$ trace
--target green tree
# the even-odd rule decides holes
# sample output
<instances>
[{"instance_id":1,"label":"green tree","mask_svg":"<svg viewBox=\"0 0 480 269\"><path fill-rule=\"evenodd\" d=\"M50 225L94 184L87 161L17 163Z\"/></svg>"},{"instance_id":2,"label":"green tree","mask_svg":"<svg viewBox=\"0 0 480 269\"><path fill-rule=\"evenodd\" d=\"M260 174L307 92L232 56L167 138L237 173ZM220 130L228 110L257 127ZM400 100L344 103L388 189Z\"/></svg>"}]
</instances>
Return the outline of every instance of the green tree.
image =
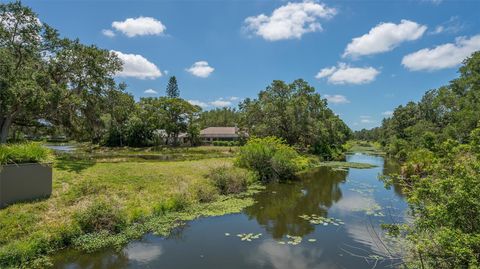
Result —
<instances>
[{"instance_id":1,"label":"green tree","mask_svg":"<svg viewBox=\"0 0 480 269\"><path fill-rule=\"evenodd\" d=\"M49 92L40 85L42 80L46 79L46 62L42 60L42 54L47 51L45 48L53 38L49 35L51 30L48 26L44 25L39 22L35 13L30 9L23 6L18 2L13 3L0 4L0 120L0 143L6 143L10 128L16 119L22 117L27 118L39 113L46 104L45 100L48 99Z\"/></svg>"},{"instance_id":2,"label":"green tree","mask_svg":"<svg viewBox=\"0 0 480 269\"><path fill-rule=\"evenodd\" d=\"M169 81L166 90L166 96L170 98L179 98L180 93L179 90L176 77L175 76L171 76L169 79Z\"/></svg>"},{"instance_id":3,"label":"green tree","mask_svg":"<svg viewBox=\"0 0 480 269\"><path fill-rule=\"evenodd\" d=\"M183 133L190 129L192 135L193 133L196 119L200 110L198 106L191 105L190 103L180 98L175 98L161 97L159 98L142 98L140 101L140 106L143 111L143 119L152 129L165 132L165 144L171 143L177 146L178 142L178 137L180 133Z\"/></svg>"},{"instance_id":4,"label":"green tree","mask_svg":"<svg viewBox=\"0 0 480 269\"><path fill-rule=\"evenodd\" d=\"M480 112L480 52L476 52L465 60L459 71L460 75L447 85L427 92L419 103L411 102L394 110L392 118L384 120L380 129L380 138L388 153L404 162L402 166L401 175L394 178L403 184L413 217L413 223L403 226L406 237L410 242L409 249L411 258L407 260L414 268L480 268L480 201L477 196L480 191L480 156L479 152L480 131L479 126Z\"/></svg>"},{"instance_id":5,"label":"green tree","mask_svg":"<svg viewBox=\"0 0 480 269\"><path fill-rule=\"evenodd\" d=\"M17 123L30 123L40 120L46 120L56 126L63 126L72 136L97 142L102 138L104 127L101 118L106 106L106 101L105 97L109 92L119 90L112 76L121 69L121 61L111 52L92 46L83 45L77 40L62 39L55 30L44 23L40 23L35 13L27 7L22 6L20 2L5 4L0 4L0 62L0 143L5 143L11 126Z\"/></svg>"},{"instance_id":6,"label":"green tree","mask_svg":"<svg viewBox=\"0 0 480 269\"><path fill-rule=\"evenodd\" d=\"M300 79L289 84L277 80L272 82L265 90L260 92L257 99L246 99L239 105L241 114L241 126L247 130L249 134L262 137L269 136L273 136L281 138L286 141L289 145L294 145L302 149L322 156L327 159L338 156L342 149L341 146L350 136L351 132L344 122L328 108L326 100L322 99L308 83Z\"/></svg>"},{"instance_id":7,"label":"green tree","mask_svg":"<svg viewBox=\"0 0 480 269\"><path fill-rule=\"evenodd\" d=\"M238 110L228 107L218 108L207 111L202 112L198 121L202 128L213 127L231 127L239 125L241 115Z\"/></svg>"}]
</instances>

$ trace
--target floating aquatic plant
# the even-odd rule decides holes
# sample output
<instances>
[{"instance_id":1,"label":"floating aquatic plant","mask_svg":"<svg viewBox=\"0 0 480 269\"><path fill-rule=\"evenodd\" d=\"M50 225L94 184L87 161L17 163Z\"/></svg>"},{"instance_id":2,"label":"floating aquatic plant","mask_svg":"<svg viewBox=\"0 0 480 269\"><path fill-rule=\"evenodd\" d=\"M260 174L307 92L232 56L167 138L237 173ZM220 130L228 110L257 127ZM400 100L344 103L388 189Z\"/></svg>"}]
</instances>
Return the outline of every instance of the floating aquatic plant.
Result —
<instances>
[{"instance_id":1,"label":"floating aquatic plant","mask_svg":"<svg viewBox=\"0 0 480 269\"><path fill-rule=\"evenodd\" d=\"M379 217L383 217L385 216L383 212L382 211L382 207L376 203L374 204L368 208L366 208L365 212L367 215Z\"/></svg>"},{"instance_id":2,"label":"floating aquatic plant","mask_svg":"<svg viewBox=\"0 0 480 269\"><path fill-rule=\"evenodd\" d=\"M241 240L242 241L246 241L250 242L255 239L258 239L262 234L260 233L256 234L250 233L246 234L248 233L244 233L240 234L237 234L237 238L238 236Z\"/></svg>"},{"instance_id":3,"label":"floating aquatic plant","mask_svg":"<svg viewBox=\"0 0 480 269\"><path fill-rule=\"evenodd\" d=\"M344 223L342 220L338 219L320 216L319 216L315 214L310 214L312 215L300 215L299 217L305 220L310 222L311 224L318 225L322 225L327 226L330 224L337 226L345 224Z\"/></svg>"},{"instance_id":4,"label":"floating aquatic plant","mask_svg":"<svg viewBox=\"0 0 480 269\"><path fill-rule=\"evenodd\" d=\"M356 192L363 196L369 197L373 194L375 190L375 186L366 183L353 181L351 183L350 181L351 188L348 189L351 191Z\"/></svg>"},{"instance_id":5,"label":"floating aquatic plant","mask_svg":"<svg viewBox=\"0 0 480 269\"><path fill-rule=\"evenodd\" d=\"M286 235L287 238L291 240L287 241L287 244L296 245L300 244L302 241L302 237L298 236L296 236Z\"/></svg>"}]
</instances>

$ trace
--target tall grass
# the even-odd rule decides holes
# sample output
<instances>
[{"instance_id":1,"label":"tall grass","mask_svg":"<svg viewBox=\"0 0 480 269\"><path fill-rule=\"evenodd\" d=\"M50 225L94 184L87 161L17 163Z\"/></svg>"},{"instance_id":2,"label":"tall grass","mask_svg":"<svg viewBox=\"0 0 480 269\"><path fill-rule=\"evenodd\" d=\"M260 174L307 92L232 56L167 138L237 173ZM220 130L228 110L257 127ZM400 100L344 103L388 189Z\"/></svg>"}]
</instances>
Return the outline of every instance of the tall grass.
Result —
<instances>
[{"instance_id":1,"label":"tall grass","mask_svg":"<svg viewBox=\"0 0 480 269\"><path fill-rule=\"evenodd\" d=\"M13 144L4 145L0 145L0 165L8 164L29 163L44 163L52 161L52 155L50 150L42 146L38 143L30 142L29 143Z\"/></svg>"}]
</instances>

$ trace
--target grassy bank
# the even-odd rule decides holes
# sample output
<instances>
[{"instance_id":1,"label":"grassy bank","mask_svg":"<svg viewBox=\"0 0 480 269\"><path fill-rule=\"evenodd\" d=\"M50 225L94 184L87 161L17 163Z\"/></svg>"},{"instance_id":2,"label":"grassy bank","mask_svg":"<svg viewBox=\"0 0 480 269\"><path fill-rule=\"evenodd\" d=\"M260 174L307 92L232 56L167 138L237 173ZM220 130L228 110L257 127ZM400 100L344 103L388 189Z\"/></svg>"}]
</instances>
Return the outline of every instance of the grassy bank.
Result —
<instances>
[{"instance_id":1,"label":"grassy bank","mask_svg":"<svg viewBox=\"0 0 480 269\"><path fill-rule=\"evenodd\" d=\"M348 153L362 153L374 155L386 155L386 152L382 150L381 146L379 143L375 142L364 141L360 141L354 140L356 141L348 141L345 146L346 149Z\"/></svg>"},{"instance_id":2,"label":"grassy bank","mask_svg":"<svg viewBox=\"0 0 480 269\"><path fill-rule=\"evenodd\" d=\"M78 160L59 159L54 165L54 183L52 196L48 199L40 201L13 205L0 211L0 268L16 267L20 266L29 268L34 267L44 268L49 262L48 256L58 249L69 246L88 251L93 251L103 247L120 246L130 240L150 231L160 234L164 234L183 221L190 220L202 215L219 215L238 211L254 202L248 196L249 192L228 196L219 194L206 176L212 168L232 165L232 158L203 158L198 160L168 162L148 161L98 162L92 159ZM219 152L199 153L204 157Z\"/></svg>"},{"instance_id":3,"label":"grassy bank","mask_svg":"<svg viewBox=\"0 0 480 269\"><path fill-rule=\"evenodd\" d=\"M104 147L88 144L75 144L76 149L73 153L61 154L62 156L71 160L92 160L96 162L114 162L137 161L177 161L196 160L208 158L224 158L233 157L238 150L238 147L234 146L211 146L189 147L151 147L143 148L121 147Z\"/></svg>"}]
</instances>

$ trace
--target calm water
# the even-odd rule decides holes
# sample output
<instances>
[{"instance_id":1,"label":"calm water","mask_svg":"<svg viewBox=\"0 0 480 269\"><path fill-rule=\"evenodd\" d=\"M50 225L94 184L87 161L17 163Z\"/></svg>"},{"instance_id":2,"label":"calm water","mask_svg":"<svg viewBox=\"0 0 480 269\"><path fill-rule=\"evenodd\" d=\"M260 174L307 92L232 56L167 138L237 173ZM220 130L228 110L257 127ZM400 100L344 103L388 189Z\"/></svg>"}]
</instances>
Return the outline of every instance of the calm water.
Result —
<instances>
[{"instance_id":1,"label":"calm water","mask_svg":"<svg viewBox=\"0 0 480 269\"><path fill-rule=\"evenodd\" d=\"M43 145L46 147L55 151L62 152L72 152L76 150L76 146L74 145L52 145L46 144L48 145Z\"/></svg>"},{"instance_id":2,"label":"calm water","mask_svg":"<svg viewBox=\"0 0 480 269\"><path fill-rule=\"evenodd\" d=\"M348 161L370 163L379 166L371 169L336 170L329 168L322 168L303 174L301 180L297 182L269 185L266 190L256 196L257 203L240 213L217 217L202 218L189 223L177 231L169 239L148 234L140 240L131 243L120 252L106 251L89 255L73 252L64 252L57 260L55 268L172 268L267 268L290 269L343 268L391 268L400 262L389 242L379 227L380 223L404 222L406 215L406 205L398 188L385 189L382 182L378 180L378 175L397 170L396 164L387 162L381 157L358 154L348 156ZM243 240L237 234L260 234L257 239Z\"/></svg>"}]
</instances>

